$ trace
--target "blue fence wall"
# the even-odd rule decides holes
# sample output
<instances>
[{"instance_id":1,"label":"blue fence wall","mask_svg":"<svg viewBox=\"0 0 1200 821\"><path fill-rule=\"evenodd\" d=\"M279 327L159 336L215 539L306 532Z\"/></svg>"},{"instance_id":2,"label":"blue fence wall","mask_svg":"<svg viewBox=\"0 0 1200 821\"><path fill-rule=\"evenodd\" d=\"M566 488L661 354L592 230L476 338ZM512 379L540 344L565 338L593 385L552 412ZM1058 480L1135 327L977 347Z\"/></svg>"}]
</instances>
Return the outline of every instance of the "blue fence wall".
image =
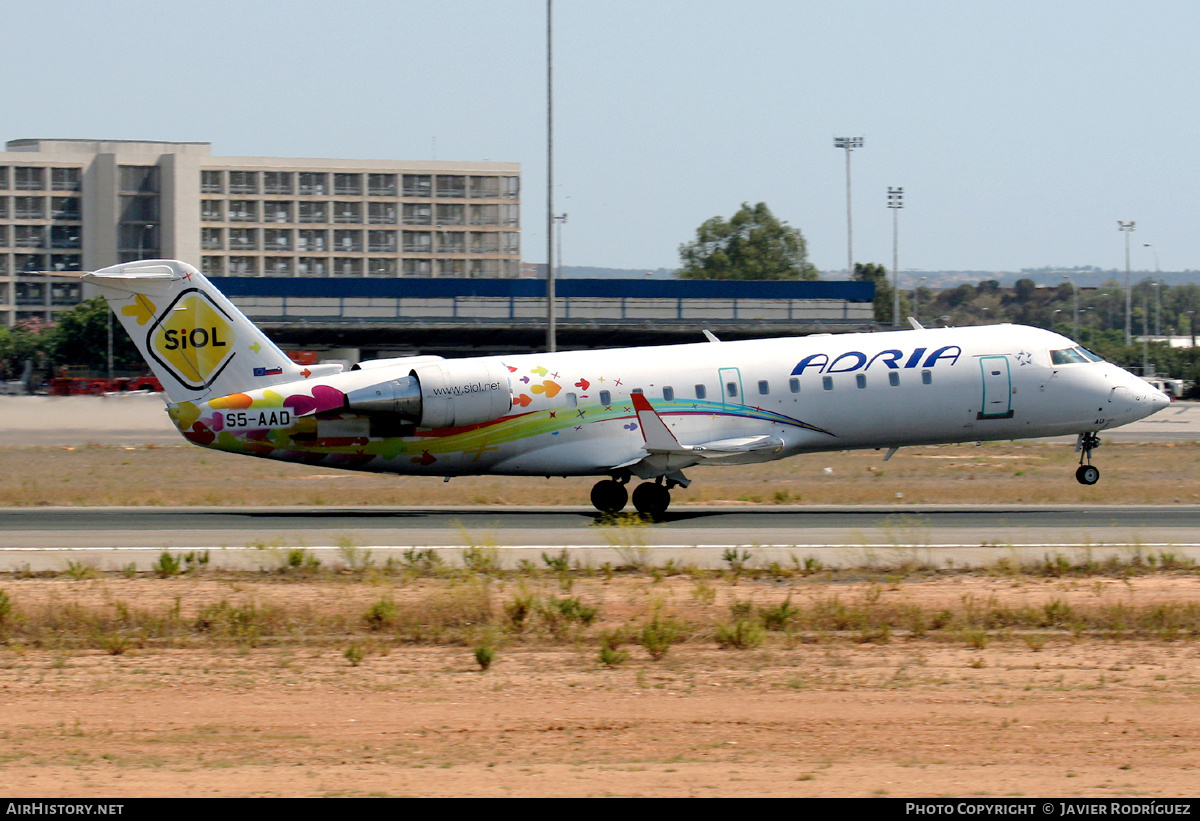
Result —
<instances>
[{"instance_id":1,"label":"blue fence wall","mask_svg":"<svg viewBox=\"0 0 1200 821\"><path fill-rule=\"evenodd\" d=\"M536 298L545 296L545 281L533 279L382 278L242 277L213 277L210 281L228 297L389 298L452 298L457 297ZM852 302L872 302L876 286L870 282L842 281L783 281L563 279L556 281L556 296L561 299L586 298L670 299L719 299L842 300Z\"/></svg>"}]
</instances>

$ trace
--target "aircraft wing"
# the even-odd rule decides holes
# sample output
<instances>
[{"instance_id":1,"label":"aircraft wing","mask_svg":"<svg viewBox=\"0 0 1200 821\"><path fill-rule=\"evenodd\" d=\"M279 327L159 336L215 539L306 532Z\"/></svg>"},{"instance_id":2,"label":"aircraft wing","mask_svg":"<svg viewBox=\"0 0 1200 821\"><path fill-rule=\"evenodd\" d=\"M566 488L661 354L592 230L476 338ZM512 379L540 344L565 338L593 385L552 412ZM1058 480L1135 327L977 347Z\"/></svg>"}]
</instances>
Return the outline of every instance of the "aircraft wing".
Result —
<instances>
[{"instance_id":1,"label":"aircraft wing","mask_svg":"<svg viewBox=\"0 0 1200 821\"><path fill-rule=\"evenodd\" d=\"M697 453L707 458L713 458L764 450L777 451L784 446L784 441L778 437L766 435L742 437L710 441L691 446L690 451Z\"/></svg>"},{"instance_id":2,"label":"aircraft wing","mask_svg":"<svg viewBox=\"0 0 1200 821\"><path fill-rule=\"evenodd\" d=\"M765 435L728 438L697 443L680 443L642 393L636 393L631 396L645 442L646 458L666 457L672 467L679 468L704 461L764 450L778 451L785 445L784 441L778 437ZM627 467L643 460L638 459L617 467Z\"/></svg>"}]
</instances>

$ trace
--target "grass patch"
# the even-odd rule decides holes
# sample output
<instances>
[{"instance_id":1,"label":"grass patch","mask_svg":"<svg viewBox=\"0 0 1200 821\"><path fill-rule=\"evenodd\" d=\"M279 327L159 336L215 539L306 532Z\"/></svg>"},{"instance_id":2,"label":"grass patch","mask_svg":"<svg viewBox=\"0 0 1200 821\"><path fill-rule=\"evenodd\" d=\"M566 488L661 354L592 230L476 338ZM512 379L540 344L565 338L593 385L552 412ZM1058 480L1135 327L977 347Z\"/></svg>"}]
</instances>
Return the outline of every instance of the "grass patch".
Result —
<instances>
[{"instance_id":1,"label":"grass patch","mask_svg":"<svg viewBox=\"0 0 1200 821\"><path fill-rule=\"evenodd\" d=\"M355 572L337 564L311 566L302 551L285 572L198 570L202 565L164 551L154 572L130 576L120 571L77 570L74 574L9 574L0 592L0 642L11 648L24 646L60 648L65 657L81 647L121 656L174 647L347 646L446 645L494 648L507 645L608 646L606 658L615 663L628 644L640 646L651 660L660 661L683 645L744 649L814 643L881 646L934 640L979 651L997 644L1022 646L1033 652L1087 638L1182 643L1200 638L1200 603L1189 595L1138 597L1139 585L1167 585L1192 576L1176 558L1155 556L1117 566L1104 562L1007 564L1000 578L992 571L977 572L967 594L958 585L972 574L945 570L901 576L879 567L809 573L801 566L744 567L738 585L725 583L731 570L564 567L552 553L541 565L504 569L484 555L475 564L451 567L416 549L392 575L379 566ZM900 591L928 583L942 592L915 600Z\"/></svg>"}]
</instances>

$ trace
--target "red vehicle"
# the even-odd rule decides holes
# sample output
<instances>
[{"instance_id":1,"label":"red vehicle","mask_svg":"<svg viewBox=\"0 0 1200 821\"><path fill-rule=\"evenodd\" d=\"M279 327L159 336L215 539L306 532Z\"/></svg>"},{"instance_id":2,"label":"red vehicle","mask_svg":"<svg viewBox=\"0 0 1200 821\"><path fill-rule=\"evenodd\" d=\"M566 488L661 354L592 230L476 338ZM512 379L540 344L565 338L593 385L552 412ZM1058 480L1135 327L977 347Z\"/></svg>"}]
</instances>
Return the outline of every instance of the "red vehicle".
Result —
<instances>
[{"instance_id":1,"label":"red vehicle","mask_svg":"<svg viewBox=\"0 0 1200 821\"><path fill-rule=\"evenodd\" d=\"M289 350L284 353L295 363L301 365L313 365L318 364L319 358L316 351L308 350Z\"/></svg>"},{"instance_id":2,"label":"red vehicle","mask_svg":"<svg viewBox=\"0 0 1200 821\"><path fill-rule=\"evenodd\" d=\"M145 391L162 392L162 385L156 377L149 375L143 375L128 379L120 389L127 392L134 391Z\"/></svg>"},{"instance_id":3,"label":"red vehicle","mask_svg":"<svg viewBox=\"0 0 1200 821\"><path fill-rule=\"evenodd\" d=\"M51 396L102 395L106 393L144 390L162 392L162 385L156 377L148 375L129 377L125 376L111 378L72 374L70 369L63 367L59 376L49 380L48 391Z\"/></svg>"}]
</instances>

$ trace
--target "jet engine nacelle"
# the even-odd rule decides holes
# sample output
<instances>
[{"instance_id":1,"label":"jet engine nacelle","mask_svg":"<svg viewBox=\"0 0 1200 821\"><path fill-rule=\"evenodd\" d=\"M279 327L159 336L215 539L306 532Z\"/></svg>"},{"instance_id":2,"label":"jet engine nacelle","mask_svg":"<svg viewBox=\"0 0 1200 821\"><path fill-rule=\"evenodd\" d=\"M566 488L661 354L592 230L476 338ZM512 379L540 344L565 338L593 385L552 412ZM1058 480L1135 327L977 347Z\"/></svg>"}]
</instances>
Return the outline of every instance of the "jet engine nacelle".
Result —
<instances>
[{"instance_id":1,"label":"jet engine nacelle","mask_svg":"<svg viewBox=\"0 0 1200 821\"><path fill-rule=\"evenodd\" d=\"M507 368L498 362L463 360L426 362L411 369L409 375L346 393L346 407L355 411L396 414L422 427L435 428L455 427L486 422L503 417L511 410L513 399Z\"/></svg>"},{"instance_id":2,"label":"jet engine nacelle","mask_svg":"<svg viewBox=\"0 0 1200 821\"><path fill-rule=\"evenodd\" d=\"M389 367L397 367L401 366L414 367L419 364L435 361L442 361L444 357L433 355L416 355L412 356L362 361L354 365L350 370L368 370Z\"/></svg>"}]
</instances>

